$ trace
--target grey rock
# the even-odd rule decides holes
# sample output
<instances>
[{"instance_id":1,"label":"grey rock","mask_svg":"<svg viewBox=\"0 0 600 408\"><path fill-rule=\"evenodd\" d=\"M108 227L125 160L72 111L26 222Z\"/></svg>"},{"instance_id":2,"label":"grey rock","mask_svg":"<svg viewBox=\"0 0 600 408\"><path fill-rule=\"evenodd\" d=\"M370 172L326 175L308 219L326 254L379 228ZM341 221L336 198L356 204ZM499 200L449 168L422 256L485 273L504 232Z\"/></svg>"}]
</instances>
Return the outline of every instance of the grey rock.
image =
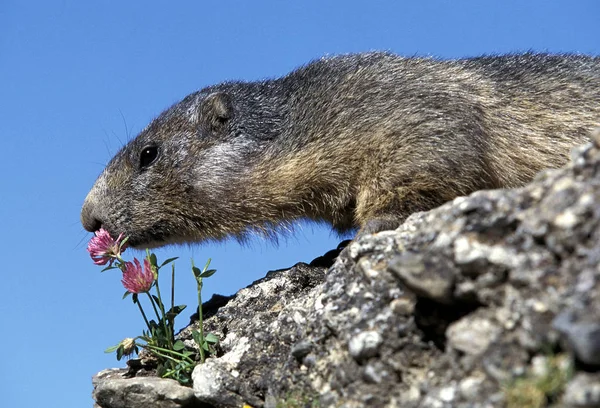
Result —
<instances>
[{"instance_id":1,"label":"grey rock","mask_svg":"<svg viewBox=\"0 0 600 408\"><path fill-rule=\"evenodd\" d=\"M192 389L180 385L174 380L152 377L122 378L123 370L106 370L96 375L93 381L95 386L93 396L98 406L104 408L128 408L135 407L158 408L185 408L199 406Z\"/></svg>"},{"instance_id":2,"label":"grey rock","mask_svg":"<svg viewBox=\"0 0 600 408\"><path fill-rule=\"evenodd\" d=\"M349 352L352 357L358 360L360 360L377 355L379 347L383 341L381 335L375 331L364 331L366 332L361 332L352 337L349 342Z\"/></svg>"},{"instance_id":3,"label":"grey rock","mask_svg":"<svg viewBox=\"0 0 600 408\"><path fill-rule=\"evenodd\" d=\"M293 345L291 349L291 353L294 357L300 361L306 356L310 353L313 348L313 346L311 342L304 340Z\"/></svg>"},{"instance_id":4,"label":"grey rock","mask_svg":"<svg viewBox=\"0 0 600 408\"><path fill-rule=\"evenodd\" d=\"M372 366L366 366L364 370L363 375L364 381L376 384L381 382L381 378L378 373L374 370Z\"/></svg>"},{"instance_id":5,"label":"grey rock","mask_svg":"<svg viewBox=\"0 0 600 408\"><path fill-rule=\"evenodd\" d=\"M229 385L235 381L234 376L224 367L224 364L213 359L207 359L204 364L200 364L196 366L192 374L193 386L193 391L195 396L199 401L220 407L238 407L243 405L243 398L238 394L229 390Z\"/></svg>"},{"instance_id":6,"label":"grey rock","mask_svg":"<svg viewBox=\"0 0 600 408\"><path fill-rule=\"evenodd\" d=\"M475 316L468 316L451 324L446 333L448 345L453 348L467 354L480 355L484 353L490 345L497 339L502 330L489 319Z\"/></svg>"},{"instance_id":7,"label":"grey rock","mask_svg":"<svg viewBox=\"0 0 600 408\"><path fill-rule=\"evenodd\" d=\"M578 311L564 311L553 320L553 327L561 333L565 338L567 343L573 350L578 359L585 364L600 366L600 316L589 308L580 307Z\"/></svg>"},{"instance_id":8,"label":"grey rock","mask_svg":"<svg viewBox=\"0 0 600 408\"><path fill-rule=\"evenodd\" d=\"M600 374L579 373L567 384L563 399L563 404L568 407L576 408L591 407L596 407L600 406Z\"/></svg>"},{"instance_id":9,"label":"grey rock","mask_svg":"<svg viewBox=\"0 0 600 408\"><path fill-rule=\"evenodd\" d=\"M432 211L412 214L397 230L361 236L342 251L331 268L325 270L323 258L311 266L304 264L271 273L213 309L206 309L205 330L220 336L218 355L194 371L193 402L207 406L239 407L245 404L255 407L317 403L322 407L393 407L412 408L435 407L481 408L505 406L506 385L529 375L542 376L550 351L561 354L561 359L583 361L587 370L599 370L600 283L600 131L594 142L574 150L571 164L564 169L542 172L530 185L514 190L483 191L453 200ZM564 394L552 397L563 406L594 406L600 399L598 373L585 371L576 363L574 377L566 386ZM96 378L94 395L100 408L117 407L114 401L124 401L129 380L118 377L110 380ZM180 332L182 340L189 340L196 323ZM141 383L162 384L162 380L135 379Z\"/></svg>"},{"instance_id":10,"label":"grey rock","mask_svg":"<svg viewBox=\"0 0 600 408\"><path fill-rule=\"evenodd\" d=\"M527 351L515 345L514 343L508 342L506 336L504 339L487 348L486 352L481 361L481 365L488 377L502 383L508 382L513 379L525 375L528 367L529 355Z\"/></svg>"},{"instance_id":11,"label":"grey rock","mask_svg":"<svg viewBox=\"0 0 600 408\"><path fill-rule=\"evenodd\" d=\"M461 380L459 384L458 389L460 393L462 398L466 400L475 400L477 397L482 384L485 380L485 376L482 374L478 376L473 376L467 377Z\"/></svg>"},{"instance_id":12,"label":"grey rock","mask_svg":"<svg viewBox=\"0 0 600 408\"><path fill-rule=\"evenodd\" d=\"M454 275L451 269L446 267L443 260L433 254L418 254L409 252L405 252L392 260L390 264L391 271L395 273L405 285L418 295L426 297L442 303L446 303L450 301L454 284Z\"/></svg>"}]
</instances>

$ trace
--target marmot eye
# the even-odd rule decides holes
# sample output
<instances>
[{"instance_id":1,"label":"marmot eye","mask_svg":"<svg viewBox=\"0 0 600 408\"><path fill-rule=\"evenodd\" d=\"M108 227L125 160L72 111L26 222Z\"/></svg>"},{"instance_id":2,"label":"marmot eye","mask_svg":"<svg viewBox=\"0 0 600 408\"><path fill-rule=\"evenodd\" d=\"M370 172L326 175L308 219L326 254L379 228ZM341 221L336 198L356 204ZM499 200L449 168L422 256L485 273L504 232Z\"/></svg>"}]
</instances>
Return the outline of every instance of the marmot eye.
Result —
<instances>
[{"instance_id":1,"label":"marmot eye","mask_svg":"<svg viewBox=\"0 0 600 408\"><path fill-rule=\"evenodd\" d=\"M158 155L158 148L155 146L147 146L142 149L140 157L140 168L142 169L146 168L153 163L156 159Z\"/></svg>"}]
</instances>

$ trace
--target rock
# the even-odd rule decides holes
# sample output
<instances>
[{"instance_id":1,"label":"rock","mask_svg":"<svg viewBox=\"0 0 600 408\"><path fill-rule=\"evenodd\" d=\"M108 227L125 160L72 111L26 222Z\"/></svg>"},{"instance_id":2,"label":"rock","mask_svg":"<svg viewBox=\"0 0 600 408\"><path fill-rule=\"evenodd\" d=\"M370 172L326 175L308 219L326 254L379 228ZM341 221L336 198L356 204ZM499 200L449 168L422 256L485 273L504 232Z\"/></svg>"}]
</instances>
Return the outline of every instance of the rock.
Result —
<instances>
[{"instance_id":1,"label":"rock","mask_svg":"<svg viewBox=\"0 0 600 408\"><path fill-rule=\"evenodd\" d=\"M434 407L481 408L505 406L508 398L521 397L519 385L531 390L537 401L550 401L557 406L582 407L600 405L600 141L598 134L594 143L573 150L572 163L564 169L542 172L531 184L516 190L483 191L453 200L432 211L412 214L397 230L361 236L342 250L332 266L330 260L341 248L316 260L311 266L304 264L271 273L224 301L206 308L205 330L220 336L219 354L194 370L194 390L155 391L170 381L146 378L95 380L94 396L100 408L115 407L137 393L129 393L129 384L147 384L153 403L185 404L191 398L197 406L252 407L302 406L341 407ZM551 390L539 385L539 378L553 377L545 366L556 352L567 361L574 360L572 380L561 368ZM181 340L189 340L196 323L180 332ZM129 408L163 405L141 405L134 401Z\"/></svg>"},{"instance_id":2,"label":"rock","mask_svg":"<svg viewBox=\"0 0 600 408\"><path fill-rule=\"evenodd\" d=\"M452 270L446 266L442 259L438 259L434 254L417 254L409 252L405 252L392 260L390 264L390 270L395 273L404 284L412 290L415 294L426 297L442 303L450 302L454 285L454 275Z\"/></svg>"},{"instance_id":3,"label":"rock","mask_svg":"<svg viewBox=\"0 0 600 408\"><path fill-rule=\"evenodd\" d=\"M302 359L310 353L313 348L313 346L309 341L303 340L293 345L291 349L291 353L297 360L302 361Z\"/></svg>"},{"instance_id":4,"label":"rock","mask_svg":"<svg viewBox=\"0 0 600 408\"><path fill-rule=\"evenodd\" d=\"M243 405L244 401L242 397L234 391L230 391L231 384L236 382L235 376L228 370L220 362L213 359L207 359L204 364L200 364L195 367L192 375L194 396L200 401L218 407L239 407Z\"/></svg>"},{"instance_id":5,"label":"rock","mask_svg":"<svg viewBox=\"0 0 600 408\"><path fill-rule=\"evenodd\" d=\"M376 356L378 349L382 342L382 338L380 334L374 331L366 331L357 334L350 339L349 344L349 352L351 356L357 360L362 360L366 358Z\"/></svg>"},{"instance_id":6,"label":"rock","mask_svg":"<svg viewBox=\"0 0 600 408\"><path fill-rule=\"evenodd\" d=\"M501 332L501 328L495 325L491 320L474 316L467 316L451 324L446 332L448 346L467 354L479 355L483 354L492 343L497 340Z\"/></svg>"},{"instance_id":7,"label":"rock","mask_svg":"<svg viewBox=\"0 0 600 408\"><path fill-rule=\"evenodd\" d=\"M564 406L571 408L596 407L600 406L600 375L596 373L594 375L587 373L578 373L567 385L563 399Z\"/></svg>"},{"instance_id":8,"label":"rock","mask_svg":"<svg viewBox=\"0 0 600 408\"><path fill-rule=\"evenodd\" d=\"M128 408L135 407L158 408L190 408L199 406L192 389L180 385L174 380L152 377L122 378L123 370L106 370L97 374L93 380L95 387L93 395L97 405L103 408Z\"/></svg>"},{"instance_id":9,"label":"rock","mask_svg":"<svg viewBox=\"0 0 600 408\"><path fill-rule=\"evenodd\" d=\"M600 366L600 316L589 308L579 307L578 312L564 311L553 320L553 327L561 333L570 347L572 348L579 361L589 365Z\"/></svg>"}]
</instances>

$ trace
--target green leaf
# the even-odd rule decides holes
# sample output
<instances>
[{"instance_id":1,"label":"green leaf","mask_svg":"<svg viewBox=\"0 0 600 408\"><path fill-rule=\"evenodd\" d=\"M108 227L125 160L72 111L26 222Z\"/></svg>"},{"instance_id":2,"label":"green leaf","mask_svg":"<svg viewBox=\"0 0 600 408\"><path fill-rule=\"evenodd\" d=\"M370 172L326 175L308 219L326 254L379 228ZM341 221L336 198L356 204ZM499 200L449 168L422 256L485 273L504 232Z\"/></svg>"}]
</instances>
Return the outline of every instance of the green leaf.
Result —
<instances>
[{"instance_id":1,"label":"green leaf","mask_svg":"<svg viewBox=\"0 0 600 408\"><path fill-rule=\"evenodd\" d=\"M206 263L203 269L203 271L206 271L208 268L211 262L211 258L209 258Z\"/></svg>"},{"instance_id":2,"label":"green leaf","mask_svg":"<svg viewBox=\"0 0 600 408\"><path fill-rule=\"evenodd\" d=\"M157 304L160 310L161 309L163 308L163 305L159 297L155 295L151 295L154 300Z\"/></svg>"},{"instance_id":3,"label":"green leaf","mask_svg":"<svg viewBox=\"0 0 600 408\"><path fill-rule=\"evenodd\" d=\"M177 305L179 306L175 306L166 313L168 319L169 318L174 318L182 312L187 306L185 305Z\"/></svg>"},{"instance_id":4,"label":"green leaf","mask_svg":"<svg viewBox=\"0 0 600 408\"><path fill-rule=\"evenodd\" d=\"M184 349L185 348L185 344L181 340L177 340L173 345L173 350L176 351L180 351Z\"/></svg>"},{"instance_id":5,"label":"green leaf","mask_svg":"<svg viewBox=\"0 0 600 408\"><path fill-rule=\"evenodd\" d=\"M213 344L217 344L219 341L219 339L215 334L211 333L207 333L205 336L205 340L209 343Z\"/></svg>"},{"instance_id":6,"label":"green leaf","mask_svg":"<svg viewBox=\"0 0 600 408\"><path fill-rule=\"evenodd\" d=\"M178 259L178 257L172 257L174 258L170 258L166 260L161 264L159 268L161 268L166 265Z\"/></svg>"},{"instance_id":7,"label":"green leaf","mask_svg":"<svg viewBox=\"0 0 600 408\"><path fill-rule=\"evenodd\" d=\"M192 269L194 276L198 279L202 273L202 271L198 268L194 266L193 265Z\"/></svg>"},{"instance_id":8,"label":"green leaf","mask_svg":"<svg viewBox=\"0 0 600 408\"><path fill-rule=\"evenodd\" d=\"M155 254L153 253L151 253L149 259L152 265L153 266L158 267L157 262L157 258Z\"/></svg>"},{"instance_id":9,"label":"green leaf","mask_svg":"<svg viewBox=\"0 0 600 408\"><path fill-rule=\"evenodd\" d=\"M121 345L120 343L116 345L108 348L103 352L107 353L111 353L117 350Z\"/></svg>"},{"instance_id":10,"label":"green leaf","mask_svg":"<svg viewBox=\"0 0 600 408\"><path fill-rule=\"evenodd\" d=\"M113 269L120 269L116 266L109 266L105 267L105 268L100 271L103 272Z\"/></svg>"},{"instance_id":11,"label":"green leaf","mask_svg":"<svg viewBox=\"0 0 600 408\"><path fill-rule=\"evenodd\" d=\"M124 354L124 346L120 344L117 349L117 360L119 360L120 361Z\"/></svg>"},{"instance_id":12,"label":"green leaf","mask_svg":"<svg viewBox=\"0 0 600 408\"><path fill-rule=\"evenodd\" d=\"M209 269L211 270L207 270L201 273L200 277L205 278L207 278L213 275L216 271L216 269Z\"/></svg>"},{"instance_id":13,"label":"green leaf","mask_svg":"<svg viewBox=\"0 0 600 408\"><path fill-rule=\"evenodd\" d=\"M193 330L192 333L192 337L195 342L198 346L201 346L203 342L202 336L201 335L199 331L195 330Z\"/></svg>"},{"instance_id":14,"label":"green leaf","mask_svg":"<svg viewBox=\"0 0 600 408\"><path fill-rule=\"evenodd\" d=\"M122 240L119 248L121 249L127 242L129 239L128 235L127 237L126 237Z\"/></svg>"},{"instance_id":15,"label":"green leaf","mask_svg":"<svg viewBox=\"0 0 600 408\"><path fill-rule=\"evenodd\" d=\"M123 296L122 299L124 299L128 297L130 294L131 296L131 292L127 291L126 291Z\"/></svg>"}]
</instances>

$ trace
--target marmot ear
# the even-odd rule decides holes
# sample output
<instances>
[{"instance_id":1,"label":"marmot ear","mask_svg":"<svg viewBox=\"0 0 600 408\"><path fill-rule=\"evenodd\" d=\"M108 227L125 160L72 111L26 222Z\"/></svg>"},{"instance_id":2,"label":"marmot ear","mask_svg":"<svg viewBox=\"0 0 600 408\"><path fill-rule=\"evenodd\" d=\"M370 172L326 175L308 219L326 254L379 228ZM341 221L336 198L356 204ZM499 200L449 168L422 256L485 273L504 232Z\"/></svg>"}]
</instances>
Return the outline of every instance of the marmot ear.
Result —
<instances>
[{"instance_id":1,"label":"marmot ear","mask_svg":"<svg viewBox=\"0 0 600 408\"><path fill-rule=\"evenodd\" d=\"M224 126L233 116L233 105L230 96L223 92L216 92L207 96L201 104L200 111L200 122L211 130L221 130Z\"/></svg>"}]
</instances>

